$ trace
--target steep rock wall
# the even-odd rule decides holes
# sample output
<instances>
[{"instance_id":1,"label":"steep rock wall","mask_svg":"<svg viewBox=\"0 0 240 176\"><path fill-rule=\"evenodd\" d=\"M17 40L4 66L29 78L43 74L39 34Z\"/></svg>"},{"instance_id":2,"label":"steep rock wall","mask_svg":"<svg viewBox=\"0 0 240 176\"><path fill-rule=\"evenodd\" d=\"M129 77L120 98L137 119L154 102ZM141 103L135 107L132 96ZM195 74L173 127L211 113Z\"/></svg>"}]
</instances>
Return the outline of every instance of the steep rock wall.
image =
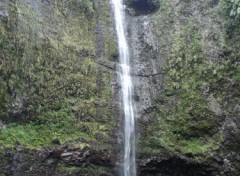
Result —
<instances>
[{"instance_id":1,"label":"steep rock wall","mask_svg":"<svg viewBox=\"0 0 240 176\"><path fill-rule=\"evenodd\" d=\"M3 175L118 175L122 157L123 135L123 119L119 107L119 83L117 79L118 71L117 67L118 55L114 26L109 1L74 0L68 1L63 0L49 1L15 0L7 1L0 1L0 27L1 31L0 76L0 138L1 160L0 169ZM211 0L203 1L183 0L185 1L150 0L146 1L126 0L128 41L130 46L132 71L137 122L137 162L139 175L187 176L212 175L223 175L238 176L239 172L239 87L239 5L238 1Z\"/></svg>"},{"instance_id":2,"label":"steep rock wall","mask_svg":"<svg viewBox=\"0 0 240 176\"><path fill-rule=\"evenodd\" d=\"M218 1L163 1L159 1L160 9L147 15L144 11L142 15L133 5L128 6L128 20L129 42L132 50L132 62L135 90L136 104L138 115L138 151L139 175L146 175L239 175L239 156L237 140L239 139L239 67L239 44L236 40L239 36L239 15L236 11L239 6L238 2Z\"/></svg>"},{"instance_id":3,"label":"steep rock wall","mask_svg":"<svg viewBox=\"0 0 240 176\"><path fill-rule=\"evenodd\" d=\"M0 175L101 175L112 175L119 159L116 153L120 150L117 146L116 125L119 124L117 99L115 100L116 93L112 91L116 77L114 61L111 68L106 63L115 59L117 51L113 31L109 24L112 24L108 1L76 0L67 1L63 0L52 1L32 0L17 0L9 1L0 1L0 45L1 49L0 58L0 95L1 99L0 106L0 146L1 154Z\"/></svg>"}]
</instances>

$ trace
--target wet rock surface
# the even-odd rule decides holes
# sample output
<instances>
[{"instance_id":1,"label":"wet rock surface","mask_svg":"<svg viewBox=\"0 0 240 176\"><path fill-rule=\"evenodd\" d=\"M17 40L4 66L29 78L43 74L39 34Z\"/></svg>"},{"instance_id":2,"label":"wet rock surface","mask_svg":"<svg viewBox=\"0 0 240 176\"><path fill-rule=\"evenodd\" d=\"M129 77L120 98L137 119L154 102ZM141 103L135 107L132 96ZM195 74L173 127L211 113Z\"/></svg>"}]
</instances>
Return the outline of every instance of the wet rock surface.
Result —
<instances>
[{"instance_id":1,"label":"wet rock surface","mask_svg":"<svg viewBox=\"0 0 240 176\"><path fill-rule=\"evenodd\" d=\"M186 26L191 19L195 25L195 28L199 30L201 38L201 49L205 60L220 62L226 50L220 45L226 42L226 38L225 29L222 23L224 19L221 15L223 6L219 1L211 1L204 3L200 3L193 1L179 1L163 2L160 5L160 10L150 15L142 14L138 17L131 9L135 7L130 6L126 9L129 13L127 17L128 21L128 32L132 63L132 76L134 88L138 127L137 128L139 151L138 157L139 175L151 175L172 176L179 175L186 176L194 175L198 176L219 175L228 175L237 176L240 171L238 165L240 164L238 157L239 153L238 149L239 129L238 125L239 117L237 109L239 102L239 96L226 106L219 102L213 94L206 87L202 92L209 97L205 99L208 101L210 111L207 117L214 113L216 119L214 128L209 128L207 140L212 138L210 134L219 135L219 139L223 138L220 143L216 145L216 149L207 151L199 156L191 152L182 153L180 150L172 151L172 147L180 145L176 142L167 148L161 142L157 144L153 142L147 143L149 148L143 152L144 145L140 144L144 141L148 141L152 134L158 134L153 127L157 116L159 121L165 117L160 115L155 115L156 111L161 111L164 107L156 103L160 97L165 96L160 92L163 92L166 86L168 77L165 67L174 52L171 48L179 41L173 39L184 26ZM189 128L192 135L203 137L203 133L195 128ZM163 140L163 136L159 135L155 140ZM174 104L178 101L176 97L170 102ZM167 125L159 123L159 133L161 133L161 126ZM192 137L187 135L183 136L190 141ZM166 122L171 124L171 117L166 117L169 121ZM232 116L231 108L236 107ZM135 3L136 7L137 1L132 1L128 4ZM189 43L194 42L190 38ZM167 102L161 103L161 98L159 104L163 104ZM191 120L189 119L189 125L191 125ZM184 44L188 47L188 42ZM177 119L174 123L179 123ZM164 128L167 130L175 130Z\"/></svg>"},{"instance_id":2,"label":"wet rock surface","mask_svg":"<svg viewBox=\"0 0 240 176\"><path fill-rule=\"evenodd\" d=\"M239 148L240 130L239 85L230 72L235 69L230 68L225 76L219 79L218 86L213 88L214 81L210 81L198 87L196 92L201 94L209 107L208 111L190 112L190 118L185 125L181 123L182 115L172 117L171 110L167 116L157 114L160 110L164 110L166 104L170 104L172 109L177 109L177 103L180 97L170 94L164 95L164 91L167 86L169 76L164 68L171 59L181 61L174 52L183 52L182 58L189 48L192 59L200 53L194 53L193 38L185 37L188 32L187 28L192 27L194 32L199 32L201 54L205 61L211 60L215 66L224 57L235 57L235 61L230 64L238 66L239 62L239 56L234 49L239 50L239 43L229 44L228 42L239 36L234 32L229 32L236 37L226 39L227 35L224 18L221 14L224 8L219 0L209 0L204 2L189 0L158 1L150 0L126 0L127 22L126 26L131 58L131 73L134 86L133 99L135 100L137 128L137 156L138 174L144 176L238 176L240 172L240 155ZM20 176L43 176L47 175L62 176L74 175L105 176L119 175L122 161L123 131L123 119L120 110L120 85L118 81L118 58L113 20L111 17L111 8L107 1L97 0L96 16L92 17L90 8L87 15L90 23L92 19L96 20L94 31L88 31L89 35L94 33L95 47L96 54L85 49L78 50L78 55L81 59L87 57L94 58L97 64L96 85L98 100L89 106L96 108L96 116L90 115L85 112L76 115L82 121L91 122L100 121L107 122L111 121L117 124L106 141L105 131L96 133L96 139L108 144L108 147L93 143L86 146L87 141L79 141L85 145L76 146L76 142L64 144L57 138L51 141L55 147L32 149L20 145L17 140L14 149L4 149L0 154L0 174ZM49 15L52 7L51 1L36 1L26 0L36 12L30 17L39 16L46 21L46 27L40 33L40 38L46 35L56 52L59 48L59 44L64 40L64 45L68 45L71 37L57 38L58 44L55 40L58 32L52 25L59 23L53 19L59 13ZM13 98L10 105L9 121L22 122L25 118L17 118L26 115L24 100L28 100L26 95L18 93L9 81L9 91ZM7 20L11 14L8 7L10 1L0 1L0 20ZM205 77L217 77L228 63L223 63L224 66L217 70L211 69L208 74L200 73ZM110 105L103 101L104 97L104 84L110 86L112 96L107 101ZM163 134L163 130L172 132L177 136L177 140L169 144L167 142L172 140L172 136L166 139ZM214 122L210 128L203 126L203 130L191 125L195 123L200 125L205 117L207 125ZM177 48L173 51L173 46L183 42L175 37L180 35L184 40L185 50ZM57 59L53 64L56 73L64 67ZM39 25L34 23L34 27L30 34L31 42L35 41L34 34ZM191 141L185 152L181 150L185 141ZM0 121L0 132L7 128L4 121ZM183 132L177 129L180 122L187 130ZM82 72L88 75L88 69L82 70L76 67L77 73ZM28 16L21 16L21 22L28 22ZM12 24L15 32L20 23L16 22ZM71 52L79 44L75 44L68 48ZM107 108L110 115L104 115L103 108ZM187 88L187 95L192 95L191 88ZM69 61L70 55L66 55L63 61ZM42 104L35 103L33 107L41 107ZM154 137L154 143L148 143L149 139ZM89 132L88 126L80 129ZM75 62L73 66L81 65L81 62ZM103 74L109 74L110 82ZM75 106L71 110L75 112L79 111ZM200 144L196 144L195 139L200 139ZM90 107L81 106L84 111ZM30 45L26 44L27 49L32 49ZM194 71L188 78L195 76ZM110 12L106 21L106 12ZM195 66L188 66L190 71ZM160 128L153 128L156 123ZM207 148L209 143L214 148ZM55 96L54 91L49 97ZM0 58L0 69L2 62L2 58ZM230 46L232 50L225 50ZM68 31L61 34L72 33ZM184 136L184 141L179 137ZM73 12L71 16L77 16ZM195 25L189 25L189 21ZM173 126L167 126L173 122ZM30 116L36 115L31 112ZM188 97L187 102L192 99ZM86 42L84 46L90 44ZM195 86L194 81L191 86ZM86 85L90 82L86 81Z\"/></svg>"},{"instance_id":3,"label":"wet rock surface","mask_svg":"<svg viewBox=\"0 0 240 176\"><path fill-rule=\"evenodd\" d=\"M0 166L1 174L19 176L23 175L30 176L37 175L41 176L52 175L78 175L82 176L89 175L104 175L106 176L115 175L114 172L116 165L116 157L107 151L100 151L88 148L89 147L82 148L78 146L76 142L72 142L63 146L53 149L35 150L27 149L21 146L18 146L15 151L10 150L6 150L3 152L1 152L1 158L0 156L2 162ZM102 174L98 172L99 167L102 172Z\"/></svg>"}]
</instances>

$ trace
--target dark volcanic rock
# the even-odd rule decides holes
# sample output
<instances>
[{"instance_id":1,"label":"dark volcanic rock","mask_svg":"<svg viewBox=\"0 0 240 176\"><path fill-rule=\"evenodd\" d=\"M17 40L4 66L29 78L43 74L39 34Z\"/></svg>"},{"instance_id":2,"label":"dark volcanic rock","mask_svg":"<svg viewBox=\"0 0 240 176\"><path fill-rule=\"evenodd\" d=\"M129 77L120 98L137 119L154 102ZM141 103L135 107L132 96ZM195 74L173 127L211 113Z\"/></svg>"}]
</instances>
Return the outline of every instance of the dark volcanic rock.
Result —
<instances>
[{"instance_id":1,"label":"dark volcanic rock","mask_svg":"<svg viewBox=\"0 0 240 176\"><path fill-rule=\"evenodd\" d=\"M56 149L34 150L27 149L23 147L19 146L14 153L12 150L5 150L4 153L2 151L0 158L2 162L0 163L1 174L11 175L18 176L32 176L37 175L41 176L52 175L70 175L75 174L79 176L84 176L87 174L97 175L98 168L101 168L102 171L109 171L104 175L113 176L114 174L114 169L116 165L116 158L107 151L102 151L102 152L91 149L87 147L82 149L78 147L71 148L74 143L70 143ZM74 167L75 171L70 174L67 171ZM91 166L96 169L96 173L90 170Z\"/></svg>"},{"instance_id":2,"label":"dark volcanic rock","mask_svg":"<svg viewBox=\"0 0 240 176\"><path fill-rule=\"evenodd\" d=\"M125 0L126 3L128 7L132 9L133 10L129 10L132 11L132 15L143 15L150 14L155 12L159 9L160 5L160 1L158 0Z\"/></svg>"},{"instance_id":3,"label":"dark volcanic rock","mask_svg":"<svg viewBox=\"0 0 240 176\"><path fill-rule=\"evenodd\" d=\"M178 158L171 158L167 160L157 161L159 160L152 160L144 165L146 166L141 166L139 175L144 176L170 176L209 176L213 175L212 168L210 166L202 164L191 162L187 162L186 160Z\"/></svg>"}]
</instances>

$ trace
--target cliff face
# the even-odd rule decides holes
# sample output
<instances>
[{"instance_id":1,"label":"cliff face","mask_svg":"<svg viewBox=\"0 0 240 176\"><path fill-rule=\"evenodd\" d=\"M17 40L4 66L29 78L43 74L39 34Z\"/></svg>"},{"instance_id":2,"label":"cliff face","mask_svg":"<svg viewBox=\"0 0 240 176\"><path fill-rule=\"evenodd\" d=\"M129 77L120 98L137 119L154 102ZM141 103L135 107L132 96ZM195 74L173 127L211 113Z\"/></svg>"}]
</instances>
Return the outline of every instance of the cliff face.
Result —
<instances>
[{"instance_id":1,"label":"cliff face","mask_svg":"<svg viewBox=\"0 0 240 176\"><path fill-rule=\"evenodd\" d=\"M119 109L119 84L117 80L117 71L118 53L111 9L108 0L65 0L48 1L32 0L2 0L0 4L0 99L0 144L1 154L0 175L118 175L122 158L123 130L123 119ZM126 0L128 39L131 53L132 76L134 85L134 97L137 114L137 159L139 175L162 175L166 176L181 175L228 175L237 176L240 172L240 155L239 151L240 127L240 93L239 38L240 34L239 1L216 0L200 1L186 0L182 1L152 0L144 1Z\"/></svg>"},{"instance_id":2,"label":"cliff face","mask_svg":"<svg viewBox=\"0 0 240 176\"><path fill-rule=\"evenodd\" d=\"M106 27L111 21L108 1L76 0L67 1L63 0L57 1L8 0L0 2L0 44L1 48L0 57L0 95L1 99L0 106L0 127L1 131L0 138L1 160L0 169L2 175L69 175L80 174L98 175L102 173L110 173L108 167L112 168L117 160L114 153L117 148L111 147L115 145L116 118L111 114L118 114L116 109L112 102L111 80L115 80L113 73L104 67L104 62L116 55L115 43L111 34L111 28ZM102 168L102 162L107 164Z\"/></svg>"},{"instance_id":3,"label":"cliff face","mask_svg":"<svg viewBox=\"0 0 240 176\"><path fill-rule=\"evenodd\" d=\"M140 175L239 175L239 169L239 130L239 104L240 100L239 93L239 48L239 12L235 11L239 8L239 3L234 1L230 2L226 1L167 1L161 0L158 6L153 7L155 2L147 1L150 6L144 5L145 11L140 10L144 7L128 1L129 42L132 49L132 62L135 90L136 103L138 114L138 159Z\"/></svg>"}]
</instances>

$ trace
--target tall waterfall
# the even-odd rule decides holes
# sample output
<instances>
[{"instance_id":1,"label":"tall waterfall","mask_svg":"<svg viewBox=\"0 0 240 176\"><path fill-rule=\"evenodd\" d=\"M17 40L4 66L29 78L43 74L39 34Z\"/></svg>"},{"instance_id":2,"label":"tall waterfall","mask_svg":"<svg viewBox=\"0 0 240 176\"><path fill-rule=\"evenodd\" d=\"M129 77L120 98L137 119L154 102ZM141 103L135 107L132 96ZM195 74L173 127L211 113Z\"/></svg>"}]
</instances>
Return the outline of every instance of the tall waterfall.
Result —
<instances>
[{"instance_id":1,"label":"tall waterfall","mask_svg":"<svg viewBox=\"0 0 240 176\"><path fill-rule=\"evenodd\" d=\"M136 176L135 153L135 121L133 108L132 93L132 83L130 74L129 51L128 45L125 34L125 30L124 26L125 22L124 7L122 1L123 0L111 0L111 2L113 6L115 18L115 22L118 40L119 53L120 59L120 77L122 96L123 105L125 120L124 130L125 134L124 153L124 161L123 165L124 169L124 176Z\"/></svg>"}]
</instances>

